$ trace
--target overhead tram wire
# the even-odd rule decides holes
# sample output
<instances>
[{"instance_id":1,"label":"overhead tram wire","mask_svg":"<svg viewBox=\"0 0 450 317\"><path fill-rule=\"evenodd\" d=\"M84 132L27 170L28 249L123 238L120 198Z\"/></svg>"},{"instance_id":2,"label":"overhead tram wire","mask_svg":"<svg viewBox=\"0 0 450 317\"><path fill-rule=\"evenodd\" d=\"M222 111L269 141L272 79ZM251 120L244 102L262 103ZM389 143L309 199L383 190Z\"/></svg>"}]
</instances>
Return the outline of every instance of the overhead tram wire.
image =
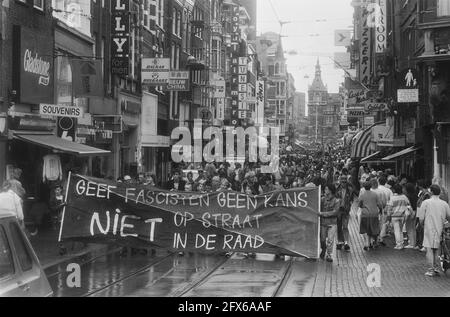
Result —
<instances>
[{"instance_id":1,"label":"overhead tram wire","mask_svg":"<svg viewBox=\"0 0 450 317\"><path fill-rule=\"evenodd\" d=\"M279 16L272 1L273 0L268 0L271 6L272 10L275 15L276 19L277 17L278 22L280 25L280 30L279 34L280 38L282 37L282 33L283 27L285 24L292 23L288 21L282 21Z\"/></svg>"}]
</instances>

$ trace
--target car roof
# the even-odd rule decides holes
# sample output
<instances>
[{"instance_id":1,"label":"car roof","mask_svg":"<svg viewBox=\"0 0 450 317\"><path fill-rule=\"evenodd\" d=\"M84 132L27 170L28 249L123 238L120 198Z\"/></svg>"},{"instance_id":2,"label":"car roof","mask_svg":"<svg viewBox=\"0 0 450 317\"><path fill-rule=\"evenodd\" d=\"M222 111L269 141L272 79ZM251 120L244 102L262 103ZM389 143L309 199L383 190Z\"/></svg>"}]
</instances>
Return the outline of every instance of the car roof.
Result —
<instances>
[{"instance_id":1,"label":"car roof","mask_svg":"<svg viewBox=\"0 0 450 317\"><path fill-rule=\"evenodd\" d=\"M13 219L17 217L13 214L8 214L4 213L6 214L0 214L0 220L6 219L13 218Z\"/></svg>"}]
</instances>

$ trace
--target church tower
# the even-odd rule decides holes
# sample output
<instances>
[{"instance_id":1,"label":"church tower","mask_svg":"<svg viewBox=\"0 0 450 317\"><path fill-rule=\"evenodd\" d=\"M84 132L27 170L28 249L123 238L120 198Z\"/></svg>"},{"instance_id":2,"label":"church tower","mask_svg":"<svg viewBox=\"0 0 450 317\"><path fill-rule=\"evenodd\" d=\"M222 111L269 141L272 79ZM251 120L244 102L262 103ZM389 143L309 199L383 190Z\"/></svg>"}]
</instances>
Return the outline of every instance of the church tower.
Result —
<instances>
[{"instance_id":1,"label":"church tower","mask_svg":"<svg viewBox=\"0 0 450 317\"><path fill-rule=\"evenodd\" d=\"M318 58L315 70L315 75L314 79L312 83L309 87L308 93L309 99L308 103L309 123L309 138L314 141L321 142L322 138L324 122L324 112L327 106L328 102L328 89L324 84L321 75L322 73L320 63Z\"/></svg>"}]
</instances>

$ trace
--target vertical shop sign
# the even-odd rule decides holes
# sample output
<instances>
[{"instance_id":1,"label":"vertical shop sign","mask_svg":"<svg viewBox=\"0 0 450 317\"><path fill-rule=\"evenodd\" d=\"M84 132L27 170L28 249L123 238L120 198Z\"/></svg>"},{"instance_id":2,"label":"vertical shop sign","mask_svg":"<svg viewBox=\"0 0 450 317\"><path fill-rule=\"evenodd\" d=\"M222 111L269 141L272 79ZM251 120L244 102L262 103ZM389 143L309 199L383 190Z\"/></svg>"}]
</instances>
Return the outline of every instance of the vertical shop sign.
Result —
<instances>
[{"instance_id":1,"label":"vertical shop sign","mask_svg":"<svg viewBox=\"0 0 450 317\"><path fill-rule=\"evenodd\" d=\"M378 12L377 16L376 33L375 31L376 37L376 53L384 53L386 49L387 43L387 7L386 0L377 0L377 8Z\"/></svg>"},{"instance_id":2,"label":"vertical shop sign","mask_svg":"<svg viewBox=\"0 0 450 317\"><path fill-rule=\"evenodd\" d=\"M362 17L363 25L361 37L360 52L360 67L359 72L360 78L360 82L366 85L370 85L371 69L372 65L371 58L371 39L372 31L369 25L369 21L370 13L368 10L368 3L362 3Z\"/></svg>"},{"instance_id":3,"label":"vertical shop sign","mask_svg":"<svg viewBox=\"0 0 450 317\"><path fill-rule=\"evenodd\" d=\"M129 71L130 30L130 7L129 0L113 0L111 10L112 21L111 22L111 70L112 74L117 75L124 76L128 75Z\"/></svg>"},{"instance_id":4,"label":"vertical shop sign","mask_svg":"<svg viewBox=\"0 0 450 317\"><path fill-rule=\"evenodd\" d=\"M14 31L17 36L17 40L20 40L20 50L16 51L16 58L20 58L18 66L14 73L19 74L20 82L20 101L23 103L35 104L46 103L53 103L54 99L54 72L53 49L53 38L36 33L33 29L23 28L16 26Z\"/></svg>"},{"instance_id":5,"label":"vertical shop sign","mask_svg":"<svg viewBox=\"0 0 450 317\"><path fill-rule=\"evenodd\" d=\"M239 119L247 119L247 112L248 108L247 101L247 89L248 91L247 82L248 61L248 57L240 57L239 60L239 102L238 106L239 112Z\"/></svg>"},{"instance_id":6,"label":"vertical shop sign","mask_svg":"<svg viewBox=\"0 0 450 317\"><path fill-rule=\"evenodd\" d=\"M239 114L239 61L240 39L240 32L239 23L240 15L238 6L232 6L232 21L231 44L231 61L230 65L231 69L231 107L232 111L231 120L231 124L236 127L236 126L240 125Z\"/></svg>"},{"instance_id":7,"label":"vertical shop sign","mask_svg":"<svg viewBox=\"0 0 450 317\"><path fill-rule=\"evenodd\" d=\"M264 116L265 96L265 82L261 80L257 82L257 117L256 124L258 124L262 126L264 123Z\"/></svg>"}]
</instances>

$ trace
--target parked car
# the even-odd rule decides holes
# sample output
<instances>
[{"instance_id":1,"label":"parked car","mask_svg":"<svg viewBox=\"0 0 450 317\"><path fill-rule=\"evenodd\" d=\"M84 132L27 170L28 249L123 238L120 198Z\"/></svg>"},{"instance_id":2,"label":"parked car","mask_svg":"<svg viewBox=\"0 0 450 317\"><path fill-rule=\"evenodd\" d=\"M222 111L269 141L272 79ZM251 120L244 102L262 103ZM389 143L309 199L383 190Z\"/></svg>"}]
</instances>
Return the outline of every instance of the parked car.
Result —
<instances>
[{"instance_id":1,"label":"parked car","mask_svg":"<svg viewBox=\"0 0 450 317\"><path fill-rule=\"evenodd\" d=\"M8 215L0 215L0 297L48 297L53 295L53 292L45 274L33 249L26 235L18 222L16 217Z\"/></svg>"}]
</instances>

